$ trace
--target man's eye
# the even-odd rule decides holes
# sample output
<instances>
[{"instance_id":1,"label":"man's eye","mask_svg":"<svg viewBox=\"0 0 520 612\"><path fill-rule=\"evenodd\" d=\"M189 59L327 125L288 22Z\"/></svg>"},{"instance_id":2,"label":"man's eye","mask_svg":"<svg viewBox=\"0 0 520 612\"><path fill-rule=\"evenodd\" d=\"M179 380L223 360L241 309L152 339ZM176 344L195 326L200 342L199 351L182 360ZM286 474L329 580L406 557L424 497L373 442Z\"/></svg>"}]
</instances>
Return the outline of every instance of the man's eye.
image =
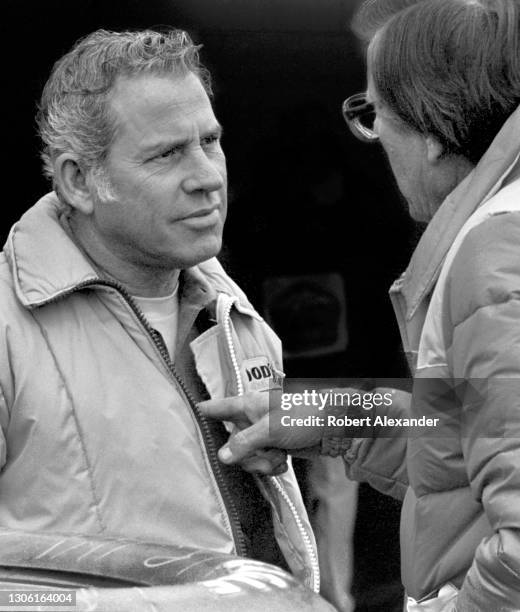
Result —
<instances>
[{"instance_id":1,"label":"man's eye","mask_svg":"<svg viewBox=\"0 0 520 612\"><path fill-rule=\"evenodd\" d=\"M162 159L169 158L174 156L178 154L182 151L182 147L173 147L157 155L157 158Z\"/></svg>"},{"instance_id":2,"label":"man's eye","mask_svg":"<svg viewBox=\"0 0 520 612\"><path fill-rule=\"evenodd\" d=\"M220 143L220 136L215 134L216 135L210 135L205 137L201 139L201 145L204 146L209 146Z\"/></svg>"}]
</instances>

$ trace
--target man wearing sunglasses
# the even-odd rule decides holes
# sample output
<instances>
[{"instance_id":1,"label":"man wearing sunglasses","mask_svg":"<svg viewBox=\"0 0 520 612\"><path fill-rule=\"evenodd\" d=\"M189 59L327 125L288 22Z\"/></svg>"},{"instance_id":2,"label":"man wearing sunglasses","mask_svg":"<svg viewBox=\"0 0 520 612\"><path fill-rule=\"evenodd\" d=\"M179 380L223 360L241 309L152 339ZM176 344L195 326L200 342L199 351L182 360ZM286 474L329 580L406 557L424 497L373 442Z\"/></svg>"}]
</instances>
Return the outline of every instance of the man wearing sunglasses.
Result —
<instances>
[{"instance_id":1,"label":"man wearing sunglasses","mask_svg":"<svg viewBox=\"0 0 520 612\"><path fill-rule=\"evenodd\" d=\"M404 274L392 286L390 294L415 383L414 396L397 391L386 416L402 419L433 415L439 417L440 430L409 430L408 435L384 437L374 428L364 437L342 427L283 428L275 405L267 415L267 402L262 395L206 404L205 413L254 425L233 436L220 453L221 460L232 464L264 446L291 449L310 447L344 458L348 477L369 482L378 489L398 497L404 493L401 529L402 579L407 592L407 610L474 612L520 609L520 111L520 5L514 0L382 0L365 3L358 15L357 30L368 38L368 92L346 99L342 112L352 132L364 141L381 143L413 219L429 223Z\"/></svg>"}]
</instances>

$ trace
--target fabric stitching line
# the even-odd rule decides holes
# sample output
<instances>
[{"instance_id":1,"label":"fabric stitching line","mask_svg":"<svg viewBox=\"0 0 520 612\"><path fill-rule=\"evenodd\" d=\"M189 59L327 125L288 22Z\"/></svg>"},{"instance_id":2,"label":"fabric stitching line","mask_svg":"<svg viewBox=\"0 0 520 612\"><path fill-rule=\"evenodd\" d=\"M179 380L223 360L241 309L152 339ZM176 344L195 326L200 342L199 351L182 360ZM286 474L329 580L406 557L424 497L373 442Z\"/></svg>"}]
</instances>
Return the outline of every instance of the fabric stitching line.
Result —
<instances>
[{"instance_id":1,"label":"fabric stitching line","mask_svg":"<svg viewBox=\"0 0 520 612\"><path fill-rule=\"evenodd\" d=\"M470 486L466 483L458 483L460 484L455 484L449 488L445 488L441 490L430 490L423 492L425 493L418 494L414 488L414 494L417 500L437 494L441 495L445 493L450 493L454 491L466 489Z\"/></svg>"},{"instance_id":2,"label":"fabric stitching line","mask_svg":"<svg viewBox=\"0 0 520 612\"><path fill-rule=\"evenodd\" d=\"M12 230L11 240L12 244L12 248L11 250L12 254L12 258L8 258L6 254L6 259L11 259L14 270L13 278L15 286L17 280L23 290L23 285L22 281L20 277L18 261L17 261L15 244L18 232L18 229L15 225Z\"/></svg>"},{"instance_id":3,"label":"fabric stitching line","mask_svg":"<svg viewBox=\"0 0 520 612\"><path fill-rule=\"evenodd\" d=\"M99 508L99 500L96 493L93 476L91 472L91 466L88 457L85 443L75 409L72 395L69 389L62 371L52 350L50 344L47 334L36 317L33 317L46 343L59 376L63 384L66 394L71 406L71 411L84 458L91 490L92 496L94 503L94 509L97 519L102 531L106 531L106 527L103 522Z\"/></svg>"},{"instance_id":4,"label":"fabric stitching line","mask_svg":"<svg viewBox=\"0 0 520 612\"><path fill-rule=\"evenodd\" d=\"M11 416L8 404L6 398L5 394L1 385L0 383L0 401L5 407L6 411L10 418L10 416Z\"/></svg>"},{"instance_id":5,"label":"fabric stitching line","mask_svg":"<svg viewBox=\"0 0 520 612\"><path fill-rule=\"evenodd\" d=\"M511 574L517 579L519 579L520 578L520 574L510 567L508 563L507 564L503 558L504 554L504 552L503 545L501 539L497 548L497 556L502 566Z\"/></svg>"},{"instance_id":6,"label":"fabric stitching line","mask_svg":"<svg viewBox=\"0 0 520 612\"><path fill-rule=\"evenodd\" d=\"M10 413L5 396L3 389L0 384L0 404L3 404L10 419ZM4 457L8 456L7 455L7 443L5 435L0 426L0 445L4 445ZM0 472L5 465L5 461L0 463ZM2 454L0 451L0 455Z\"/></svg>"},{"instance_id":7,"label":"fabric stitching line","mask_svg":"<svg viewBox=\"0 0 520 612\"><path fill-rule=\"evenodd\" d=\"M484 304L479 306L474 310L466 317L462 320L454 325L454 331L461 325L465 323L476 314L480 311L486 308L495 307L500 305L501 306L513 301L520 301L520 296L514 296L509 294L507 298L500 301L496 301L492 303L488 304Z\"/></svg>"}]
</instances>

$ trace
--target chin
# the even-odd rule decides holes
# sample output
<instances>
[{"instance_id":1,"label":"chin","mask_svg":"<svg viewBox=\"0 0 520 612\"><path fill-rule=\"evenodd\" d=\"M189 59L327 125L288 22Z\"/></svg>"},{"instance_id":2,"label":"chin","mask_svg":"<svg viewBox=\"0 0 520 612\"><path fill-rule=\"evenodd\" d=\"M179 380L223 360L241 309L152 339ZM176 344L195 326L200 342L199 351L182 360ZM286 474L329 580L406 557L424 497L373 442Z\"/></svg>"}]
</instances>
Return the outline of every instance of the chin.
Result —
<instances>
[{"instance_id":1,"label":"chin","mask_svg":"<svg viewBox=\"0 0 520 612\"><path fill-rule=\"evenodd\" d=\"M176 265L180 269L185 269L196 265L215 257L220 253L222 246L222 239L220 238L203 245L181 258L180 257L180 265ZM179 262L178 258L176 262Z\"/></svg>"},{"instance_id":2,"label":"chin","mask_svg":"<svg viewBox=\"0 0 520 612\"><path fill-rule=\"evenodd\" d=\"M422 207L418 207L414 205L409 202L408 207L410 217L415 221L421 223L427 223L431 220L433 215L428 211L424 210Z\"/></svg>"}]
</instances>

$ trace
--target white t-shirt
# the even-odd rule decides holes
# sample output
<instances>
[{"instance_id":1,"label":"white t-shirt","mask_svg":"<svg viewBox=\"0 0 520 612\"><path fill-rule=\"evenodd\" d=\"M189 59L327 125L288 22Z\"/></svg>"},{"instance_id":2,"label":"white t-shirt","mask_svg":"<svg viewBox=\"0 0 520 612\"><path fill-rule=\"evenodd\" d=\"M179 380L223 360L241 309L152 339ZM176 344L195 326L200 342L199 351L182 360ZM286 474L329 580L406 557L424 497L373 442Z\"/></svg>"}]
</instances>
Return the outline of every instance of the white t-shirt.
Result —
<instances>
[{"instance_id":1,"label":"white t-shirt","mask_svg":"<svg viewBox=\"0 0 520 612\"><path fill-rule=\"evenodd\" d=\"M175 346L177 333L179 305L178 292L178 283L170 295L152 298L146 297L133 296L137 304L152 327L160 333L170 354L170 359L174 359Z\"/></svg>"}]
</instances>

